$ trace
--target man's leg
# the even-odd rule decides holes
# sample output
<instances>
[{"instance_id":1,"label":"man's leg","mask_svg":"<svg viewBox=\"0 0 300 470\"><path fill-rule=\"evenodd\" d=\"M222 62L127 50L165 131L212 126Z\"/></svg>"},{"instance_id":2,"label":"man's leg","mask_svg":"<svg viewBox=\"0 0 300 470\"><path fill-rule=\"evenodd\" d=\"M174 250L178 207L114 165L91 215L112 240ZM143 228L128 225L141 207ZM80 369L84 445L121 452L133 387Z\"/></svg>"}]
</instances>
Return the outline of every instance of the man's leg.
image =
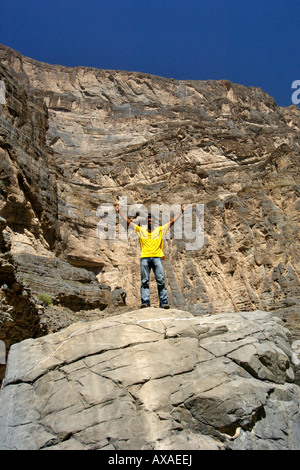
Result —
<instances>
[{"instance_id":1,"label":"man's leg","mask_svg":"<svg viewBox=\"0 0 300 470\"><path fill-rule=\"evenodd\" d=\"M150 291L149 287L150 271L150 260L147 258L142 258L140 259L141 281L141 290L140 288L141 296L141 303L142 305L146 305L150 307Z\"/></svg>"},{"instance_id":2,"label":"man's leg","mask_svg":"<svg viewBox=\"0 0 300 470\"><path fill-rule=\"evenodd\" d=\"M164 270L161 258L152 258L152 265L156 280L157 283L159 299L160 307L167 306L168 304L168 297L167 288L165 282L165 277Z\"/></svg>"}]
</instances>

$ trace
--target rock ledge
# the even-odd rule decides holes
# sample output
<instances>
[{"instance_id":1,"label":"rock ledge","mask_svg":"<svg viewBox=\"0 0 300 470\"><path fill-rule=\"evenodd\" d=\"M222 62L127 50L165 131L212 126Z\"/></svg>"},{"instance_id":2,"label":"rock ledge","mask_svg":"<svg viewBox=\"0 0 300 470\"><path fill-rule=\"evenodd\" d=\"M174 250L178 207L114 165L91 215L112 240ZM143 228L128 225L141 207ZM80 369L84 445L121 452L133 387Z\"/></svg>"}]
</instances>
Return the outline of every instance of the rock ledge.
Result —
<instances>
[{"instance_id":1,"label":"rock ledge","mask_svg":"<svg viewBox=\"0 0 300 470\"><path fill-rule=\"evenodd\" d=\"M261 311L232 313L195 317L188 312L174 309L166 310L150 308L89 322L78 322L59 332L36 339L27 339L11 347L0 397L0 449L97 449L101 450L224 449L300 449L300 423L299 416L300 390L294 379L293 353L290 346L289 333L278 318Z\"/></svg>"}]
</instances>

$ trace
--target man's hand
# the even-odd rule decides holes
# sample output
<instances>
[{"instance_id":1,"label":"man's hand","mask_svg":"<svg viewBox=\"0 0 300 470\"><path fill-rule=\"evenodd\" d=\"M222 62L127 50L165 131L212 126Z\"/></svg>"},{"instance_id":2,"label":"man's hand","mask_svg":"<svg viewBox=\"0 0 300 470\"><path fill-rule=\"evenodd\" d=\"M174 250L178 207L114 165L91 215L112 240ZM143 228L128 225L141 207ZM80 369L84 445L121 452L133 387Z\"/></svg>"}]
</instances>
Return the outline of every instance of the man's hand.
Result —
<instances>
[{"instance_id":1,"label":"man's hand","mask_svg":"<svg viewBox=\"0 0 300 470\"><path fill-rule=\"evenodd\" d=\"M170 227L177 221L184 211L185 211L186 207L187 204L181 204L181 212L178 213L169 223Z\"/></svg>"},{"instance_id":2,"label":"man's hand","mask_svg":"<svg viewBox=\"0 0 300 470\"><path fill-rule=\"evenodd\" d=\"M120 215L125 222L127 223L127 227L130 226L133 228L136 226L131 220L120 211L119 203L114 203L114 206L116 213L120 214Z\"/></svg>"}]
</instances>

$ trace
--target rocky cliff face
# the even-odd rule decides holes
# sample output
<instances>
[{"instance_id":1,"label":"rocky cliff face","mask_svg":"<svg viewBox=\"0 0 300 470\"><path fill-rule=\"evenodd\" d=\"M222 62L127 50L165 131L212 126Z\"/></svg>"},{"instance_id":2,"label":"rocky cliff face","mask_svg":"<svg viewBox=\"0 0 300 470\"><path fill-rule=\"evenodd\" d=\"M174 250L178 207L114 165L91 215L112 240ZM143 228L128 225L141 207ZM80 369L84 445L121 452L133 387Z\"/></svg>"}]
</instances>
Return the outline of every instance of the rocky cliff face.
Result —
<instances>
[{"instance_id":1,"label":"rocky cliff face","mask_svg":"<svg viewBox=\"0 0 300 470\"><path fill-rule=\"evenodd\" d=\"M26 81L12 70L9 71L1 62L0 69L0 79L5 85L5 103L0 105L0 122L1 126L0 137L0 268L0 340L4 342L6 351L16 342L29 337L36 337L68 325L74 321L73 313L82 310L96 309L100 312L109 305L125 304L117 291L114 296L110 287L98 281L95 273L81 268L75 268L64 259L59 214L59 197L56 176L52 160L52 151L47 142L47 133L49 129L48 110L44 102ZM54 308L60 308L59 313Z\"/></svg>"},{"instance_id":2,"label":"rocky cliff face","mask_svg":"<svg viewBox=\"0 0 300 470\"><path fill-rule=\"evenodd\" d=\"M171 306L198 316L228 312L272 311L283 318L296 341L300 339L299 225L300 193L299 172L300 112L298 107L280 108L271 97L258 88L246 87L225 81L179 81L130 72L101 70L82 67L70 68L38 62L0 45L0 77L6 88L5 103L0 105L0 340L4 340L7 352L11 345L27 338L37 338L60 330L80 320L94 320L136 309L140 302L139 246L136 238L99 239L96 228L99 221L98 207L126 197L129 205L142 204L149 209L156 203L161 209L185 202L193 206L204 205L204 242L200 249L186 250L186 240L174 237L165 241L165 268ZM157 305L156 284L152 279L151 300L153 306Z\"/></svg>"},{"instance_id":3,"label":"rocky cliff face","mask_svg":"<svg viewBox=\"0 0 300 470\"><path fill-rule=\"evenodd\" d=\"M0 51L1 62L27 87L33 90L48 113L48 129L42 126L49 151L48 158L57 193L57 219L60 232L61 253L73 265L93 269L99 280L113 287L123 286L127 293L127 304L134 307L139 301L139 248L136 241L98 241L95 228L99 220L95 212L99 204L112 202L125 195L129 204L136 203L170 205L176 203L205 204L204 224L205 242L201 250L187 252L179 239L166 242L166 269L172 304L177 307L196 305L195 310L215 312L227 310L272 309L294 305L299 299L299 174L300 112L298 107L279 108L271 97L258 88L248 88L225 81L179 81L135 73L84 68L70 68L39 63L2 47Z\"/></svg>"}]
</instances>

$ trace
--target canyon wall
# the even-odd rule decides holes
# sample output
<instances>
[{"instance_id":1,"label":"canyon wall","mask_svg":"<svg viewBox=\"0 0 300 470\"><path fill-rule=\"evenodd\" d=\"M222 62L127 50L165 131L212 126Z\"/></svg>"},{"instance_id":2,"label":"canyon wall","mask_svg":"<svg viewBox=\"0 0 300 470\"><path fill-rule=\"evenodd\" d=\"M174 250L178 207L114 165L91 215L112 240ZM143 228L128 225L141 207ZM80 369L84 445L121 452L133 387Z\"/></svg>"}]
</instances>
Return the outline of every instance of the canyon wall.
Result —
<instances>
[{"instance_id":1,"label":"canyon wall","mask_svg":"<svg viewBox=\"0 0 300 470\"><path fill-rule=\"evenodd\" d=\"M50 229L45 229L50 219L44 214L43 239L59 251L59 255L70 263L93 271L100 282L109 284L112 288L121 287L127 292L127 305L136 307L139 302L139 246L134 236L127 240L99 240L96 231L98 205L112 203L125 196L129 205L140 203L149 208L154 204L169 206L182 203L204 204L204 245L200 250L187 251L182 240L170 239L165 242L165 267L171 302L175 307L194 306L194 310L214 312L261 308L267 310L293 306L299 302L299 134L300 112L298 107L280 108L270 96L258 88L242 86L225 81L177 81L133 72L101 70L83 67L70 68L41 63L25 57L2 46L0 52L1 62L27 89L31 89L41 104L42 115L47 115L47 119L34 124L35 133L42 132L46 142L49 173L44 173L44 178L52 178L53 183L48 185L47 210L51 211L54 187L58 204L52 209ZM19 249L42 254L45 248L35 235L33 240L18 240ZM43 191L34 179L34 172L43 162L32 162L32 182L25 182L36 191ZM59 237L54 229L59 226Z\"/></svg>"},{"instance_id":2,"label":"canyon wall","mask_svg":"<svg viewBox=\"0 0 300 470\"><path fill-rule=\"evenodd\" d=\"M176 449L287 449L299 449L299 348L300 332L299 231L300 181L299 177L300 109L296 106L281 109L265 91L225 81L181 81L132 72L103 70L84 67L71 68L38 62L0 45L0 80L5 86L5 101L0 107L0 375L2 381L9 351L8 364L0 396L1 448ZM172 309L163 319L159 309L136 310L140 303L139 242L132 232L125 239L120 236L121 224L117 216L116 237L99 238L100 209L120 200L127 200L127 208L157 208L160 218L185 202L193 211L189 220L186 212L177 227L197 222L196 208L203 208L203 241L193 249L188 249L189 236L177 237L174 230L164 243L166 280ZM151 278L151 307L158 306L156 283ZM133 220L140 221L139 215L132 212ZM240 407L241 393L246 404ZM105 418L108 406L110 420ZM284 320L287 331L277 316Z\"/></svg>"}]
</instances>

